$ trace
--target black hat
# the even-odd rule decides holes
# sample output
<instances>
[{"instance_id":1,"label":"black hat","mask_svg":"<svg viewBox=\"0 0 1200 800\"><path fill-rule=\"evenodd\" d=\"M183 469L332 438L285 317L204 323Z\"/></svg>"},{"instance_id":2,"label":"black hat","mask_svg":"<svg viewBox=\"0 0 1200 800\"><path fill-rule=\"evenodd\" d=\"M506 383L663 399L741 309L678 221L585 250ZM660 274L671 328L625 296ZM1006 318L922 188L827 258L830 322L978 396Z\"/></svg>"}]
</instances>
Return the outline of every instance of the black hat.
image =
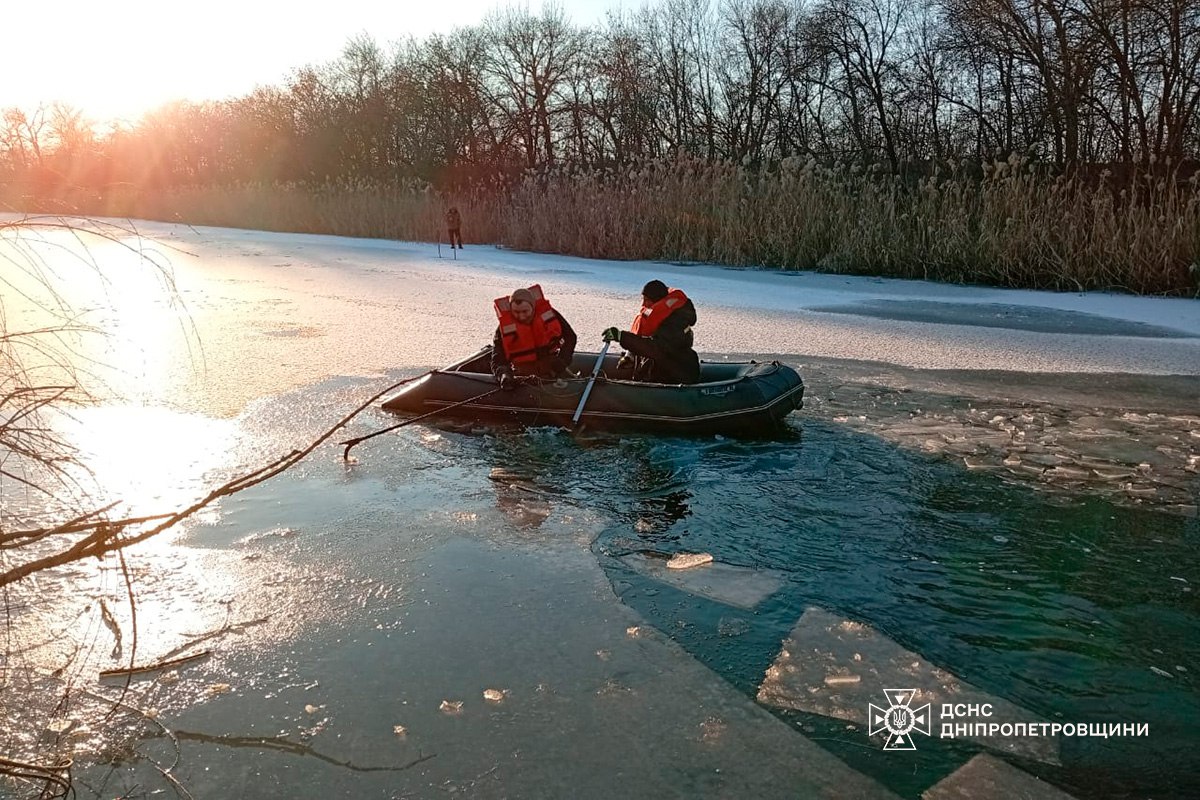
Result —
<instances>
[{"instance_id":1,"label":"black hat","mask_svg":"<svg viewBox=\"0 0 1200 800\"><path fill-rule=\"evenodd\" d=\"M643 297L653 302L660 300L668 295L668 288L661 280L651 280L645 284L642 290Z\"/></svg>"}]
</instances>

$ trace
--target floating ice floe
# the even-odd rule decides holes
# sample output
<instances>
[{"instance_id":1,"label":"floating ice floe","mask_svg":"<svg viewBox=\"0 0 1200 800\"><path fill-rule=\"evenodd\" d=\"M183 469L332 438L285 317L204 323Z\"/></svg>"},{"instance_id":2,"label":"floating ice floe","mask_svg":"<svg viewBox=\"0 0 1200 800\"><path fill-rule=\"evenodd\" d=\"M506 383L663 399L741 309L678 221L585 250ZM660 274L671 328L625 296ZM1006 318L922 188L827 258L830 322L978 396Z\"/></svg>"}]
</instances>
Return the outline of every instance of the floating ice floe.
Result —
<instances>
[{"instance_id":1,"label":"floating ice floe","mask_svg":"<svg viewBox=\"0 0 1200 800\"><path fill-rule=\"evenodd\" d=\"M1041 780L995 757L985 754L978 754L960 768L921 794L922 800L989 800L993 798L1011 798L1015 800L1026 798L1041 800L1073 800L1072 796Z\"/></svg>"},{"instance_id":2,"label":"floating ice floe","mask_svg":"<svg viewBox=\"0 0 1200 800\"><path fill-rule=\"evenodd\" d=\"M688 569L710 563L713 561L712 555L707 553L677 553L668 560L667 565L667 569L678 569L676 570Z\"/></svg>"},{"instance_id":3,"label":"floating ice floe","mask_svg":"<svg viewBox=\"0 0 1200 800\"><path fill-rule=\"evenodd\" d=\"M463 700L452 700L444 699L439 706L439 710L447 714L457 714L461 712L464 704Z\"/></svg>"},{"instance_id":4,"label":"floating ice floe","mask_svg":"<svg viewBox=\"0 0 1200 800\"><path fill-rule=\"evenodd\" d=\"M752 609L784 585L782 577L773 571L737 566L714 561L706 563L702 569L689 570L669 569L667 560L638 553L621 556L622 563L638 573L686 592L739 608Z\"/></svg>"},{"instance_id":5,"label":"floating ice floe","mask_svg":"<svg viewBox=\"0 0 1200 800\"><path fill-rule=\"evenodd\" d=\"M1001 698L989 694L936 667L870 627L812 607L802 615L773 664L767 669L756 699L765 705L799 710L868 726L868 710L872 704L889 705L885 690L914 689L914 695L909 703L914 709L929 703L933 719L931 736L939 736L941 723L970 722L996 723L1043 722L1042 718ZM1059 741L1053 737L973 736L964 737L993 750L1052 764L1059 764ZM985 718L938 720L943 703L981 707L988 703L992 713Z\"/></svg>"},{"instance_id":6,"label":"floating ice floe","mask_svg":"<svg viewBox=\"0 0 1200 800\"><path fill-rule=\"evenodd\" d=\"M711 744L717 742L726 733L728 726L724 721L716 717L710 717L700 723L700 741L707 744Z\"/></svg>"},{"instance_id":7,"label":"floating ice floe","mask_svg":"<svg viewBox=\"0 0 1200 800\"><path fill-rule=\"evenodd\" d=\"M507 694L507 690L502 690L489 688L483 691L483 697L487 702L497 704L503 702Z\"/></svg>"}]
</instances>

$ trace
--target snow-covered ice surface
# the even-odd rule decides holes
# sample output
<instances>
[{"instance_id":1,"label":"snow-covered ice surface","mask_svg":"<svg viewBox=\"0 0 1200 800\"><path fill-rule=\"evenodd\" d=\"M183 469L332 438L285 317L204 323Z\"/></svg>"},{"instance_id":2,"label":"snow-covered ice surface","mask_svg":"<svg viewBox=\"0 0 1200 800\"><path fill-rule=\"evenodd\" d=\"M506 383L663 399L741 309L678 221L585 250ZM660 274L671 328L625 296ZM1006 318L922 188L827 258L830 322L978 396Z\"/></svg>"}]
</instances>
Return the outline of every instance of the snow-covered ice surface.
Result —
<instances>
[{"instance_id":1,"label":"snow-covered ice surface","mask_svg":"<svg viewBox=\"0 0 1200 800\"><path fill-rule=\"evenodd\" d=\"M599 348L599 331L611 325L626 327L637 309L641 284L653 277L682 287L697 303L696 347L708 356L786 354L803 360L846 359L930 370L1032 372L1053 375L1106 372L1145 375L1200 375L1200 303L1190 299L1143 298L1109 294L1064 294L951 286L913 281L657 263L599 261L474 246L451 258L428 244L137 223L144 240L125 240L169 259L180 298L202 341L202 355L155 361L158 349L181 342L142 343L141 357L156 383L187 391L170 399L213 413L235 414L250 400L332 375L373 373L403 364L441 365L488 341L494 326L491 299L536 281L580 334L581 348ZM104 241L84 239L109 275L135 269L136 254ZM76 236L59 232L44 235L58 245L78 249ZM159 288L142 286L133 299L150 305ZM120 284L112 292L123 303L132 292ZM188 376L189 367L204 374Z\"/></svg>"},{"instance_id":2,"label":"snow-covered ice surface","mask_svg":"<svg viewBox=\"0 0 1200 800\"><path fill-rule=\"evenodd\" d=\"M613 324L627 326L638 304L639 287L652 276L684 288L699 306L696 346L706 358L778 358L798 366L807 382L806 414L830 419L1021 483L1078 490L1195 513L1195 477L1200 468L1200 301L1096 293L1076 294L961 287L913 281L641 262L599 261L474 246L457 253L428 244L137 223L144 240L124 240L168 258L192 338L180 323L150 319L126 325L101 358L121 364L120 389L140 400L216 416L237 415L250 401L337 375L375 375L404 365L441 366L489 342L494 325L491 299L536 281L580 334L580 349L599 349L599 331ZM107 271L135 271L137 254L107 242L84 239ZM163 312L158 286L104 286L107 296ZM74 235L46 234L57 244L79 249Z\"/></svg>"}]
</instances>

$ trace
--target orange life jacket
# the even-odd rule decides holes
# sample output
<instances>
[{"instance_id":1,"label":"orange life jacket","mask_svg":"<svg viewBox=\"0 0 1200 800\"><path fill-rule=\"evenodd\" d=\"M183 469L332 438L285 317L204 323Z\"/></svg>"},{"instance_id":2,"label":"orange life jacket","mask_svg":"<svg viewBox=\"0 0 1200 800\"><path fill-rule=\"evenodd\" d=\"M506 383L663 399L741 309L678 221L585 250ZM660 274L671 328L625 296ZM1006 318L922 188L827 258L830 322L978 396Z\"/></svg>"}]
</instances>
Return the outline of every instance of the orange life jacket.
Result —
<instances>
[{"instance_id":1,"label":"orange life jacket","mask_svg":"<svg viewBox=\"0 0 1200 800\"><path fill-rule=\"evenodd\" d=\"M682 290L671 288L665 297L647 307L643 307L632 323L631 330L634 334L645 336L652 336L666 319L675 311L687 303L688 299Z\"/></svg>"},{"instance_id":2,"label":"orange life jacket","mask_svg":"<svg viewBox=\"0 0 1200 800\"><path fill-rule=\"evenodd\" d=\"M543 295L540 285L535 284L528 289L534 297L534 316L529 324L519 324L512 314L508 296L495 299L494 306L498 317L506 357L514 365L533 362L557 350L563 334L562 327L557 314Z\"/></svg>"}]
</instances>

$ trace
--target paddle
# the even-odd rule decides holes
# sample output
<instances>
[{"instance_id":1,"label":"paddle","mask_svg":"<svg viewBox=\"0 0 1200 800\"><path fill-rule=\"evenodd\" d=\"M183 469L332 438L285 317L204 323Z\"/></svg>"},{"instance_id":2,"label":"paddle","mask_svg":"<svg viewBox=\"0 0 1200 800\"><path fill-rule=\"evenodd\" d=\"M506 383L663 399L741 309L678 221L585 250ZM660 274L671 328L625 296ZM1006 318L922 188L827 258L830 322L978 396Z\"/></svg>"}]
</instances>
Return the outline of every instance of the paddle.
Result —
<instances>
[{"instance_id":1,"label":"paddle","mask_svg":"<svg viewBox=\"0 0 1200 800\"><path fill-rule=\"evenodd\" d=\"M572 428L578 425L582 413L604 361L606 355L612 341L606 341L594 365L594 367L572 419Z\"/></svg>"},{"instance_id":2,"label":"paddle","mask_svg":"<svg viewBox=\"0 0 1200 800\"><path fill-rule=\"evenodd\" d=\"M343 460L348 460L350 449L358 443L422 420L426 419L451 409L459 407L487 397L502 390L498 387L475 396L434 410L381 430L374 433L338 443L346 446L343 455Z\"/></svg>"}]
</instances>

